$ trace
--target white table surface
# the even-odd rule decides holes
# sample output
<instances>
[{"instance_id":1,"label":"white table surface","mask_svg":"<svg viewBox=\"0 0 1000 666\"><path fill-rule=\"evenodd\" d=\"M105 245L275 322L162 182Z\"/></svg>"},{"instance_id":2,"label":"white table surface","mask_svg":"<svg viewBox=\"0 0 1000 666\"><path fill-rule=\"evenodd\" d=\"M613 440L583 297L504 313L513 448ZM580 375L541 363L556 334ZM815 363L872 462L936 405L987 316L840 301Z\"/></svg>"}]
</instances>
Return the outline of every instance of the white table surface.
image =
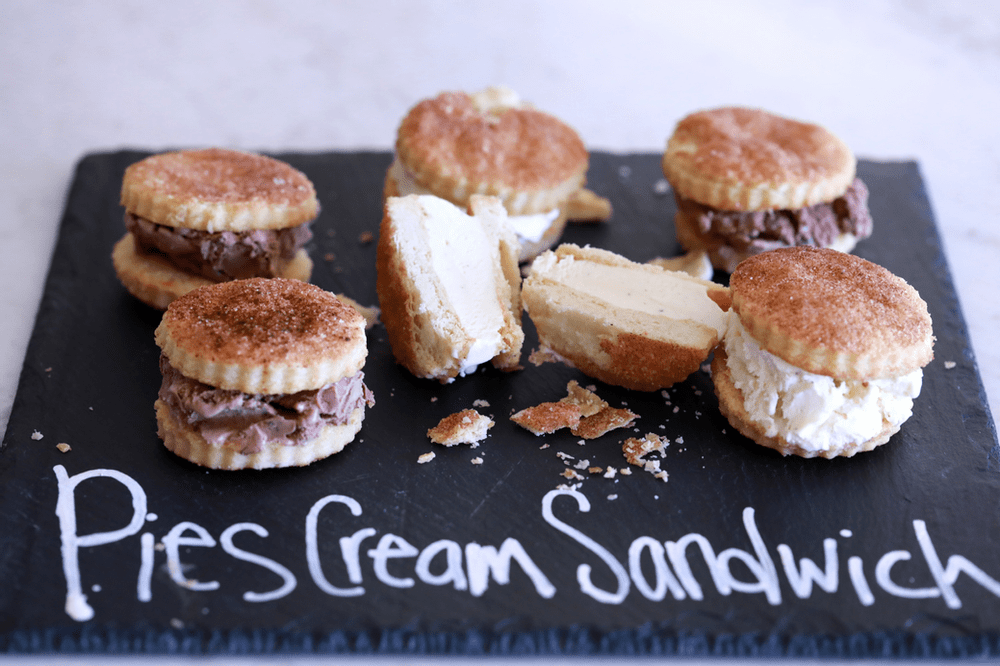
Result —
<instances>
[{"instance_id":1,"label":"white table surface","mask_svg":"<svg viewBox=\"0 0 1000 666\"><path fill-rule=\"evenodd\" d=\"M823 124L843 138L861 159L918 160L931 199L993 414L1000 404L1000 356L991 342L1000 326L1000 300L996 295L1000 249L1000 121L1000 3L887 0L653 2L588 0L529 2L228 1L176 0L160 3L91 0L84 2L3 2L0 14L0 321L0 433L5 429L75 163L84 153L128 147L146 149L213 145L254 150L391 149L399 119L413 103L444 90L474 90L501 83L574 126L592 150L661 151L676 121L692 110L721 105L748 105ZM76 663L49 659L29 663Z\"/></svg>"}]
</instances>

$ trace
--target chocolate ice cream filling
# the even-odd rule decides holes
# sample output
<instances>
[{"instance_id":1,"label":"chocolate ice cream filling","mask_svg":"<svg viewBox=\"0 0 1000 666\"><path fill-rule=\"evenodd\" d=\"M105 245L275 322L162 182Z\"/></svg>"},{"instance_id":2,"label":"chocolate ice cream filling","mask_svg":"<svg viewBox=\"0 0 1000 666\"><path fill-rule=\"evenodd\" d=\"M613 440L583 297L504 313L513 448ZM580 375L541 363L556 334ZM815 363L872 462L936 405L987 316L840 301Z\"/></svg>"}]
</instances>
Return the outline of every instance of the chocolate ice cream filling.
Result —
<instances>
[{"instance_id":1,"label":"chocolate ice cream filling","mask_svg":"<svg viewBox=\"0 0 1000 666\"><path fill-rule=\"evenodd\" d=\"M261 451L265 444L294 446L310 443L327 425L345 425L356 409L375 405L374 395L364 383L363 371L318 389L288 394L249 394L237 391L216 388L183 375L161 354L160 364L163 380L158 394L176 420L189 424L212 445L231 447L243 455Z\"/></svg>"},{"instance_id":2,"label":"chocolate ice cream filling","mask_svg":"<svg viewBox=\"0 0 1000 666\"><path fill-rule=\"evenodd\" d=\"M124 217L127 230L133 233L138 251L162 255L180 269L216 282L253 277L276 277L295 255L312 237L310 223L283 229L265 230L209 232L161 225L126 212Z\"/></svg>"},{"instance_id":3,"label":"chocolate ice cream filling","mask_svg":"<svg viewBox=\"0 0 1000 666\"><path fill-rule=\"evenodd\" d=\"M737 251L752 254L782 246L808 245L823 247L831 247L840 235L850 234L861 240L871 235L873 223L868 207L868 189L860 179L856 178L844 194L831 202L798 209L770 210L745 212L718 210L675 194L679 215L686 219L697 230L708 250L727 245Z\"/></svg>"}]
</instances>

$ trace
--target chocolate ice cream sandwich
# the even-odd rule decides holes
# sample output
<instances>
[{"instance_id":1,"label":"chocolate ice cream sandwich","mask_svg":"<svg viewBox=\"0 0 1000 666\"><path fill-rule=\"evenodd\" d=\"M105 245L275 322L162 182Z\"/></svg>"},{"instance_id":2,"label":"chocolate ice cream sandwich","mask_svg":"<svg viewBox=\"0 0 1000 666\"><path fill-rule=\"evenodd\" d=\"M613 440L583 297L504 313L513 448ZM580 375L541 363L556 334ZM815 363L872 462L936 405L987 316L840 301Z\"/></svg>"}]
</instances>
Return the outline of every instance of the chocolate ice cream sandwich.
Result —
<instances>
[{"instance_id":1,"label":"chocolate ice cream sandwich","mask_svg":"<svg viewBox=\"0 0 1000 666\"><path fill-rule=\"evenodd\" d=\"M121 196L127 233L114 247L112 258L119 279L132 294L149 305L163 310L175 298L198 286L251 277L286 277L308 281L313 265L303 246L312 236L310 225L320 210L313 185L304 174L281 161L261 155L213 148L204 150L179 151L151 156L128 167L123 178Z\"/></svg>"},{"instance_id":2,"label":"chocolate ice cream sandwich","mask_svg":"<svg viewBox=\"0 0 1000 666\"><path fill-rule=\"evenodd\" d=\"M872 221L867 205L868 189L856 175L856 159L846 143L822 127L778 116L758 109L737 108L712 109L691 114L679 122L669 140L662 162L663 172L673 189L677 208L675 224L678 241L687 251L707 250L715 268L731 272L741 260L767 250L800 245L831 248L847 252L872 233Z\"/></svg>"},{"instance_id":3,"label":"chocolate ice cream sandwich","mask_svg":"<svg viewBox=\"0 0 1000 666\"><path fill-rule=\"evenodd\" d=\"M193 463L216 469L234 469L302 466L343 450L361 428L367 406L374 406L374 396L364 383L363 367L367 356L365 320L354 308L322 289L297 280L253 278L200 287L171 302L154 334L161 353L162 385L155 405L159 435L168 449Z\"/></svg>"}]
</instances>

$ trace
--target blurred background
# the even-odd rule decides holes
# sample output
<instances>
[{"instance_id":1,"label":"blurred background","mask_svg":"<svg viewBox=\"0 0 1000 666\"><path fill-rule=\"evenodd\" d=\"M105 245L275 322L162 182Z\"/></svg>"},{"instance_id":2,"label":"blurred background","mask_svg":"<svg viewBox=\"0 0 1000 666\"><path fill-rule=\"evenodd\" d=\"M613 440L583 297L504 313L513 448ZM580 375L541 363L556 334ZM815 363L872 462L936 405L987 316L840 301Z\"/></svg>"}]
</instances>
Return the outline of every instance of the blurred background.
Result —
<instances>
[{"instance_id":1,"label":"blurred background","mask_svg":"<svg viewBox=\"0 0 1000 666\"><path fill-rule=\"evenodd\" d=\"M1000 177L1000 3L906 0L781 0L682 2L627 0L413 2L268 0L143 2L94 0L79 2L0 2L0 317L0 432L5 428L74 165L86 153L127 147L151 150L212 145L266 151L391 150L398 122L412 104L443 90L474 90L501 83L575 127L592 150L661 152L676 120L693 110L727 104L751 105L824 125L844 139L861 159L917 160L926 182L994 415L1000 404L1000 358L993 337L1000 326L1000 307L995 292L1000 274L1000 214L996 206Z\"/></svg>"}]
</instances>

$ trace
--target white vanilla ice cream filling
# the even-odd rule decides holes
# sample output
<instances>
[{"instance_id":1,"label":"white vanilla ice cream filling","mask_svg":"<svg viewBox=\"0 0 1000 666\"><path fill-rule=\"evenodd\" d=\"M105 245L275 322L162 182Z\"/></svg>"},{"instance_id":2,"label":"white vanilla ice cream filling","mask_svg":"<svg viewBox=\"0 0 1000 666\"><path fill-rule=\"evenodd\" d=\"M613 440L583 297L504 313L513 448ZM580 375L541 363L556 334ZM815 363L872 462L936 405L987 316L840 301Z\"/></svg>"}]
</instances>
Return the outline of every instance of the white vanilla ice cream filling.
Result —
<instances>
[{"instance_id":1,"label":"white vanilla ice cream filling","mask_svg":"<svg viewBox=\"0 0 1000 666\"><path fill-rule=\"evenodd\" d=\"M504 315L497 298L497 286L492 271L483 269L497 264L498 245L476 220L449 202L434 196L420 196L419 230L402 224L399 231L410 238L400 246L409 267L429 265L430 271L413 276L420 293L433 293L435 275L465 334L475 340L464 358L456 358L462 366L460 374L464 376L481 364L490 361L502 349L503 341L500 332L504 325Z\"/></svg>"},{"instance_id":2,"label":"white vanilla ice cream filling","mask_svg":"<svg viewBox=\"0 0 1000 666\"><path fill-rule=\"evenodd\" d=\"M898 377L867 380L845 380L807 372L792 365L761 348L745 329L736 313L730 310L725 342L727 364L735 386L742 392L746 411L752 420L765 428L767 437L779 436L807 451L830 451L851 443L867 441L883 431L885 421L896 427L908 419L912 412L913 399L919 395L922 383L922 368Z\"/></svg>"},{"instance_id":3,"label":"white vanilla ice cream filling","mask_svg":"<svg viewBox=\"0 0 1000 666\"><path fill-rule=\"evenodd\" d=\"M670 271L638 270L631 266L612 265L566 256L560 257L551 251L541 254L532 264L531 274L563 285L589 297L613 306L618 312L630 311L681 322L692 322L697 330L710 327L722 338L726 325L725 312L708 296L705 284ZM690 342L682 337L679 342Z\"/></svg>"},{"instance_id":4,"label":"white vanilla ice cream filling","mask_svg":"<svg viewBox=\"0 0 1000 666\"><path fill-rule=\"evenodd\" d=\"M544 234L559 216L561 210L557 208L545 213L512 216L508 215L507 220L520 242L537 242L541 240ZM390 167L390 177L395 180L398 196L406 196L411 194L422 195L431 195L435 194L418 183L411 172L406 169L397 157Z\"/></svg>"}]
</instances>

